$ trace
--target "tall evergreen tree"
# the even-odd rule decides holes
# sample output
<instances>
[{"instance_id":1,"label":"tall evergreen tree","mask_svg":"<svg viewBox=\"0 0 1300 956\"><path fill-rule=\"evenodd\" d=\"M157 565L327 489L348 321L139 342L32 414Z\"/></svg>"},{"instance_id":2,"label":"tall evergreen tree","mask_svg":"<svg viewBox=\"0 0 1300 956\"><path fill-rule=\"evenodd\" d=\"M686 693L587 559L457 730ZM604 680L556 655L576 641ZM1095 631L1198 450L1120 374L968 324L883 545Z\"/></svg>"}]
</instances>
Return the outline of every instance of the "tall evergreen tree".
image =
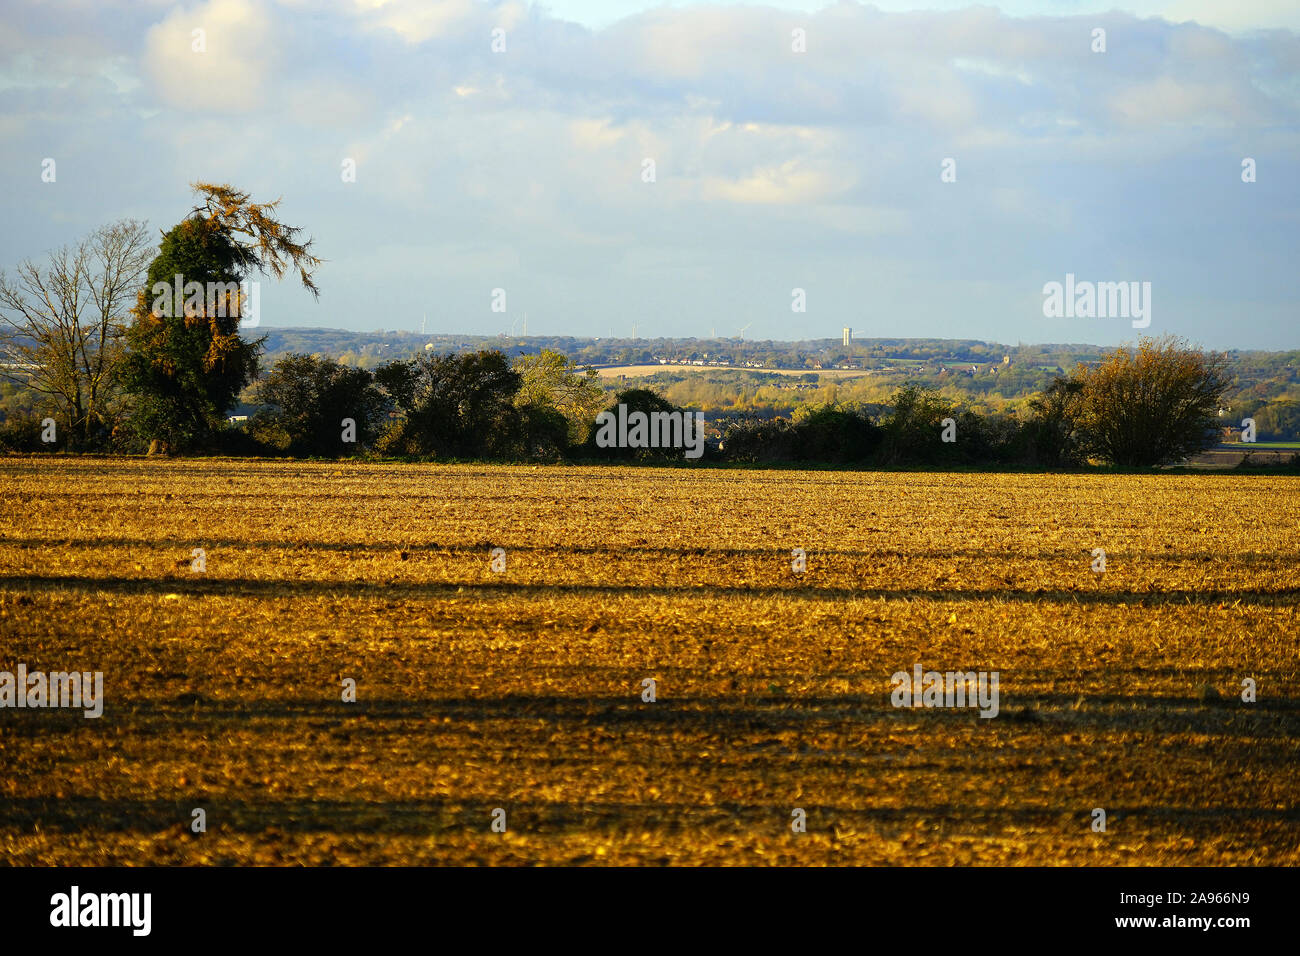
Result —
<instances>
[{"instance_id":1,"label":"tall evergreen tree","mask_svg":"<svg viewBox=\"0 0 1300 956\"><path fill-rule=\"evenodd\" d=\"M122 370L123 387L135 398L130 422L137 436L170 453L194 450L212 442L242 387L255 377L262 340L247 341L239 335L240 317L246 306L237 288L250 269L280 277L290 265L298 270L304 287L317 294L310 272L321 261L309 253L310 241L298 242L296 228L283 225L272 215L278 203L254 204L247 194L226 185L194 184L203 199L186 218L163 236L160 252L148 269L146 284L137 297L133 323L126 335L128 351Z\"/></svg>"}]
</instances>

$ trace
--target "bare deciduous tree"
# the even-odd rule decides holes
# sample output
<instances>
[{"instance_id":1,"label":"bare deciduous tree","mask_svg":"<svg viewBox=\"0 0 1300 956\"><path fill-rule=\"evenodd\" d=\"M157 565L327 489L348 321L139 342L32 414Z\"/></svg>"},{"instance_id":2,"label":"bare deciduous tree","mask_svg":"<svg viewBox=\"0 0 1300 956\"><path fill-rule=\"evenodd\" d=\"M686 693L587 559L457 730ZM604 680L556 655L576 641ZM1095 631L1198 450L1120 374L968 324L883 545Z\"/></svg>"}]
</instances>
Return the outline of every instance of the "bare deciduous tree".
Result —
<instances>
[{"instance_id":1,"label":"bare deciduous tree","mask_svg":"<svg viewBox=\"0 0 1300 956\"><path fill-rule=\"evenodd\" d=\"M72 436L86 441L108 420L116 365L122 354L121 342L143 273L156 253L144 222L126 219L98 228L75 246L55 250L44 267L28 259L19 264L12 279L0 269L0 346L8 357L1 374L51 398L65 415Z\"/></svg>"}]
</instances>

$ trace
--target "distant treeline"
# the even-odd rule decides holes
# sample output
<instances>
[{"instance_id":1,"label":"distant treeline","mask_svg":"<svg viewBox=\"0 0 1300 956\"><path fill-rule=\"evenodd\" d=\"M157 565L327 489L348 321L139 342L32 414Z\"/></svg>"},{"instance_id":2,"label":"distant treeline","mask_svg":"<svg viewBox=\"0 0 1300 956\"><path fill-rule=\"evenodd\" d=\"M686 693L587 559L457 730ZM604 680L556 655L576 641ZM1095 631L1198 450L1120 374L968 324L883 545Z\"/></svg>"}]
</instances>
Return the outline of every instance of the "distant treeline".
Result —
<instances>
[{"instance_id":1,"label":"distant treeline","mask_svg":"<svg viewBox=\"0 0 1300 956\"><path fill-rule=\"evenodd\" d=\"M1224 355L1201 353L1168 336L1159 340L1144 339L1136 350L1116 349L1097 365L1079 366L1073 373L1056 377L1048 388L1028 404L1028 414L981 415L942 396L935 389L912 382L899 387L882 409L832 403L800 409L792 418L738 421L726 428L719 454L729 461L833 463L864 467L1023 466L1038 468L1072 468L1095 462L1133 468L1161 466L1181 462L1222 440L1220 401L1230 385Z\"/></svg>"},{"instance_id":2,"label":"distant treeline","mask_svg":"<svg viewBox=\"0 0 1300 956\"><path fill-rule=\"evenodd\" d=\"M683 447L599 447L597 416L622 404L626 413L686 413L649 389L628 389L609 400L590 369L582 369L557 352L511 359L496 350L388 362L371 371L304 354L282 357L254 387L259 407L248 419L220 423L175 452L316 457L365 456L422 460L575 461L683 461ZM982 415L955 404L931 388L911 382L899 388L886 404L872 407L831 403L803 408L791 418L715 420L703 460L754 463L818 463L865 467L1021 466L1066 469L1094 461L1127 467L1151 467L1179 462L1221 440L1219 401L1228 385L1222 356L1204 354L1171 339L1144 340L1137 350L1117 349L1101 363L1058 378L1030 404L1029 414ZM35 421L21 429L7 428L2 439L10 449L46 450ZM114 429L103 446L122 451L144 451L146 435Z\"/></svg>"},{"instance_id":3,"label":"distant treeline","mask_svg":"<svg viewBox=\"0 0 1300 956\"><path fill-rule=\"evenodd\" d=\"M1029 400L1047 389L1055 378L1080 365L1098 364L1109 350L1091 345L1009 345L969 340L854 338L846 349L838 339L780 342L727 339L634 339L555 336L486 336L282 328L266 330L265 351L270 360L296 353L334 357L344 364L373 369L392 360L412 358L427 351L458 354L495 348L513 359L550 350L562 353L580 365L655 365L661 361L697 365L688 371L675 364L635 383L659 392L675 404L701 410L712 417L791 417L806 407L834 403L871 407L883 404L897 387L909 381L933 387L955 402L985 416L1015 410L1024 415ZM1227 364L1233 383L1223 397L1224 417L1237 422L1253 417L1260 440L1300 441L1300 352L1233 351L1227 352ZM778 374L775 369L804 369L807 375ZM858 377L840 377L845 369L858 370Z\"/></svg>"}]
</instances>

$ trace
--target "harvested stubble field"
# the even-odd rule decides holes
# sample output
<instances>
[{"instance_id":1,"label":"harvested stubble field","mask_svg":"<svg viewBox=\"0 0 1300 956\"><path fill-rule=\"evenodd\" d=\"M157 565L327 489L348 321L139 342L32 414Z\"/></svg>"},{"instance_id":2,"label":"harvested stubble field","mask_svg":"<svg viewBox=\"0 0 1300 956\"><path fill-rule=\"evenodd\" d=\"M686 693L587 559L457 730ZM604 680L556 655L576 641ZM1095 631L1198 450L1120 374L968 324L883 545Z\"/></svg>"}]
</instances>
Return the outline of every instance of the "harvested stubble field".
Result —
<instances>
[{"instance_id":1,"label":"harvested stubble field","mask_svg":"<svg viewBox=\"0 0 1300 956\"><path fill-rule=\"evenodd\" d=\"M46 458L0 460L0 670L102 670L106 712L96 720L68 710L0 709L0 849L13 864L633 863L906 864L1294 864L1300 861L1300 678L1296 608L1300 587L1300 479L1233 475L1052 476ZM1000 712L891 706L890 675L924 669L1000 672ZM208 832L190 833L191 809L206 809ZM1242 678L1257 681L1258 702L1241 702ZM792 809L807 811L807 833L791 832ZM342 680L357 680L358 702L342 702ZM794 547L807 550L807 572L791 571ZM505 573L489 568L493 547L506 549ZM507 810L507 832L489 829L496 807ZM206 550L206 572L190 571L194 547ZM1104 575L1089 568L1096 547L1108 553ZM641 700L645 677L657 680L657 701ZM1096 807L1108 812L1107 832L1091 830Z\"/></svg>"}]
</instances>

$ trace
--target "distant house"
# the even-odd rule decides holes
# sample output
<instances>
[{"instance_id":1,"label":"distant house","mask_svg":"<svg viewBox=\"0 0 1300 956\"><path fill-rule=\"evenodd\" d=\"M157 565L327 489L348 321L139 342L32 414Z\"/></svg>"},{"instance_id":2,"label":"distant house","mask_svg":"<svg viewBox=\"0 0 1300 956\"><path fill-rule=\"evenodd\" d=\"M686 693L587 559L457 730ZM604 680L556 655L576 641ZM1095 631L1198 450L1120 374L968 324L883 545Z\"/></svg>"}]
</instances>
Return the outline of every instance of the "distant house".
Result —
<instances>
[{"instance_id":1,"label":"distant house","mask_svg":"<svg viewBox=\"0 0 1300 956\"><path fill-rule=\"evenodd\" d=\"M227 419L229 424L234 425L244 423L248 421L248 416L244 415L240 415L238 416L231 416Z\"/></svg>"}]
</instances>

